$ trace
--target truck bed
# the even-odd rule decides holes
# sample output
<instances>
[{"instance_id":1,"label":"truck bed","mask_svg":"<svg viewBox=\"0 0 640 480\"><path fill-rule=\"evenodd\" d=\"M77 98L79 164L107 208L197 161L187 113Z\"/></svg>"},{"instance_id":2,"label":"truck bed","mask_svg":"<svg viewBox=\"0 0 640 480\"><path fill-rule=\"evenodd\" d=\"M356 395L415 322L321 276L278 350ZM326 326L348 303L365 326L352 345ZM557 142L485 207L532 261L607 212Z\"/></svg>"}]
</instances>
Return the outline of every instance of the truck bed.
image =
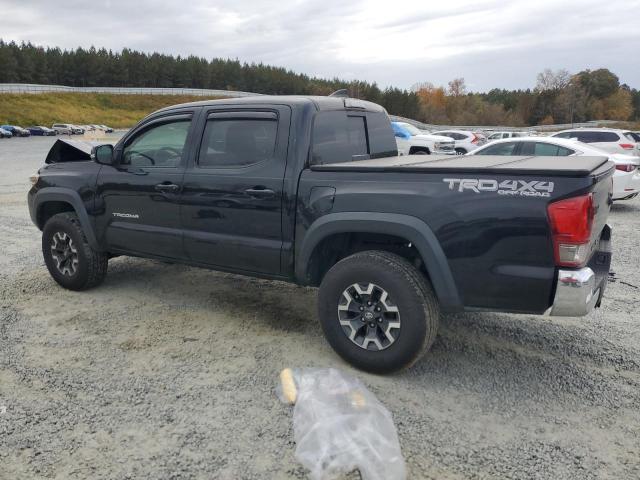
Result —
<instances>
[{"instance_id":1,"label":"truck bed","mask_svg":"<svg viewBox=\"0 0 640 480\"><path fill-rule=\"evenodd\" d=\"M365 172L369 171L402 172L447 173L456 172L519 175L541 175L575 177L585 177L589 175L608 161L607 157L575 156L566 157L548 156L465 156L410 155L408 156L398 156L331 164L313 165L310 169L318 171L356 171Z\"/></svg>"}]
</instances>

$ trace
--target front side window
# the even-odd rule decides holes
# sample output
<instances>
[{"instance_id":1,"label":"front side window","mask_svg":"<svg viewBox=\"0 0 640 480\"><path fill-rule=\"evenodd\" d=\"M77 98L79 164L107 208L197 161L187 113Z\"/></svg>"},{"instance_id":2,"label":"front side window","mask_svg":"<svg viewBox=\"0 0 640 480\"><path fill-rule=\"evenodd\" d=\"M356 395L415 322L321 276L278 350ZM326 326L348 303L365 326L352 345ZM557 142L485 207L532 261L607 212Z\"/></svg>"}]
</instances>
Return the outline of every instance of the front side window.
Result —
<instances>
[{"instance_id":1,"label":"front side window","mask_svg":"<svg viewBox=\"0 0 640 480\"><path fill-rule=\"evenodd\" d=\"M137 167L176 167L180 164L190 125L190 119L181 119L151 126L140 133L127 143L124 147L121 164Z\"/></svg>"},{"instance_id":2,"label":"front side window","mask_svg":"<svg viewBox=\"0 0 640 480\"><path fill-rule=\"evenodd\" d=\"M369 149L366 128L366 121L364 116L356 115L348 115L343 111L322 112L317 114L314 122L312 148L312 163L317 164L338 163L356 160L360 157L365 158L369 153Z\"/></svg>"},{"instance_id":3,"label":"front side window","mask_svg":"<svg viewBox=\"0 0 640 480\"><path fill-rule=\"evenodd\" d=\"M487 137L491 140L493 140L502 138L502 134L500 133L495 133Z\"/></svg>"},{"instance_id":4,"label":"front side window","mask_svg":"<svg viewBox=\"0 0 640 480\"><path fill-rule=\"evenodd\" d=\"M500 155L504 156L513 155L516 147L516 142L507 142L503 143L492 145L482 150L477 152L476 155Z\"/></svg>"},{"instance_id":5,"label":"front side window","mask_svg":"<svg viewBox=\"0 0 640 480\"><path fill-rule=\"evenodd\" d=\"M219 119L213 118L208 120L205 128L199 153L198 164L200 168L223 168L244 167L265 161L274 157L276 144L278 122L276 116L272 118L231 118Z\"/></svg>"}]
</instances>

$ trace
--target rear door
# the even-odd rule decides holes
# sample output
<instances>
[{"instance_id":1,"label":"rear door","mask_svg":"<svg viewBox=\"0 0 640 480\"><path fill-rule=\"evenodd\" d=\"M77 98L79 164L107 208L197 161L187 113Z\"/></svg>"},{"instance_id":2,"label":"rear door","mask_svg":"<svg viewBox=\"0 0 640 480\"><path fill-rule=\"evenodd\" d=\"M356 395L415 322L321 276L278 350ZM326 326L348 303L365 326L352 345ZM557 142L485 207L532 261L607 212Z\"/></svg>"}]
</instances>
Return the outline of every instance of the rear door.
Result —
<instances>
[{"instance_id":1,"label":"rear door","mask_svg":"<svg viewBox=\"0 0 640 480\"><path fill-rule=\"evenodd\" d=\"M289 106L230 106L207 107L201 118L196 141L197 151L185 174L181 213L185 249L189 259L196 262L226 269L273 274L280 274L280 259L283 242L282 231L282 212L284 177L287 155L291 112Z\"/></svg>"}]
</instances>

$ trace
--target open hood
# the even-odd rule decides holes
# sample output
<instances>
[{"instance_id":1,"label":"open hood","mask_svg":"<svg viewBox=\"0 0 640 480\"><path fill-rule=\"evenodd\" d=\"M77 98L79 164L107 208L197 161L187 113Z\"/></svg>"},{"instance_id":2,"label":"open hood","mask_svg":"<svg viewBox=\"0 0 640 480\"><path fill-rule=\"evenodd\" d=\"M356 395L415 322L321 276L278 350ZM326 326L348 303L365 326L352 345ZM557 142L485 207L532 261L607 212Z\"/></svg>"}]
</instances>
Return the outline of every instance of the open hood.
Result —
<instances>
[{"instance_id":1,"label":"open hood","mask_svg":"<svg viewBox=\"0 0 640 480\"><path fill-rule=\"evenodd\" d=\"M47 164L78 161L87 161L91 160L91 151L93 147L105 144L105 142L81 140L64 139L60 138L54 143L46 157L45 163Z\"/></svg>"}]
</instances>

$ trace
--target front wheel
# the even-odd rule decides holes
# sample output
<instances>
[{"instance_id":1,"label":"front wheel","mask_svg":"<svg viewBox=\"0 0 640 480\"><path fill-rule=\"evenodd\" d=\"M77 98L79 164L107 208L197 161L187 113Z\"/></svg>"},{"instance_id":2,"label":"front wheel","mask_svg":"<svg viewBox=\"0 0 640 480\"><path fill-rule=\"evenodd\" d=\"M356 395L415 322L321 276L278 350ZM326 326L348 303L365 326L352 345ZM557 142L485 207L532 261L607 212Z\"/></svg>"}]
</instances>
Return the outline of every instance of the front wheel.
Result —
<instances>
[{"instance_id":1,"label":"front wheel","mask_svg":"<svg viewBox=\"0 0 640 480\"><path fill-rule=\"evenodd\" d=\"M336 352L347 361L356 367L370 372L387 373L411 366L429 349L435 339L438 325L439 310L436 298L424 275L405 259L397 255L383 251L367 251L354 254L335 264L325 275L319 289L318 310L320 321L326 338Z\"/></svg>"},{"instance_id":2,"label":"front wheel","mask_svg":"<svg viewBox=\"0 0 640 480\"><path fill-rule=\"evenodd\" d=\"M100 284L104 279L107 272L108 254L94 250L88 243L82 230L77 214L65 212L54 215L45 224L42 237L42 249L45 262L50 274L56 282L65 288L72 290L84 290Z\"/></svg>"}]
</instances>

